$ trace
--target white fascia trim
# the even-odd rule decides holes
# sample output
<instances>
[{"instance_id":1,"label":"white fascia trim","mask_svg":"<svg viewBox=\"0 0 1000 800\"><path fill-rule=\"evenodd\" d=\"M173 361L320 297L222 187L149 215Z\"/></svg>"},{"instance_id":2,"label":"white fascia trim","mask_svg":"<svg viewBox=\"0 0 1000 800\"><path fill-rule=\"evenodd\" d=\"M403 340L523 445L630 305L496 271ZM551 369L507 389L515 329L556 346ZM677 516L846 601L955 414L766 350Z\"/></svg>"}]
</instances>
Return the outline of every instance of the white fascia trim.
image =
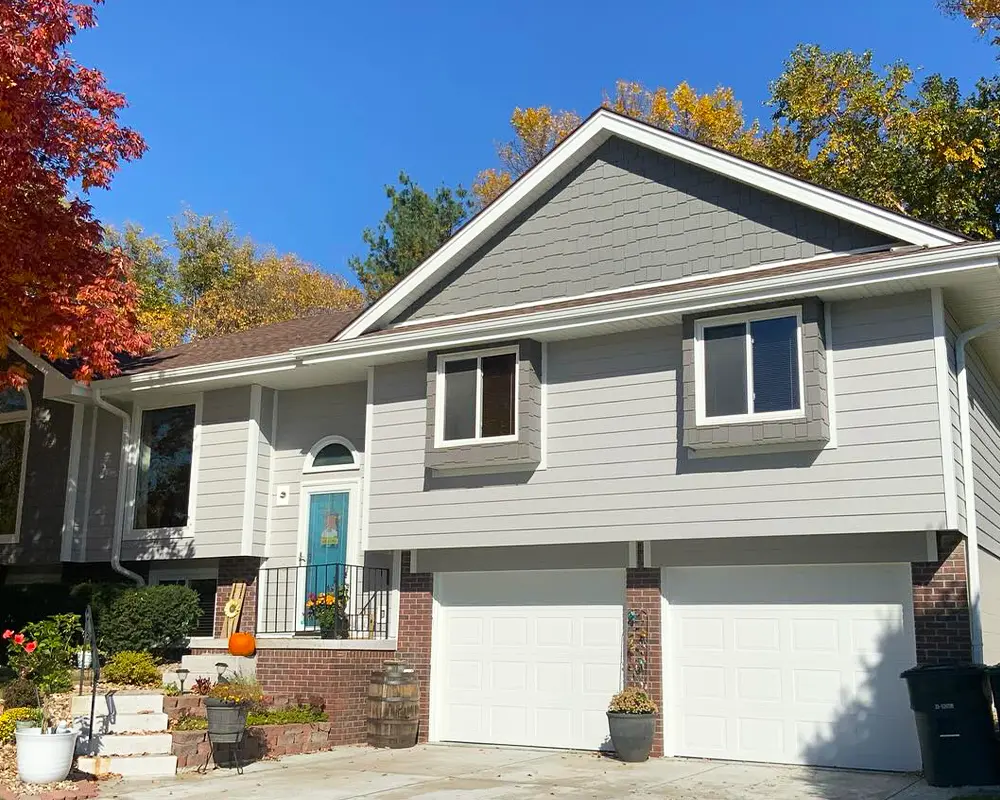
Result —
<instances>
[{"instance_id":1,"label":"white fascia trim","mask_svg":"<svg viewBox=\"0 0 1000 800\"><path fill-rule=\"evenodd\" d=\"M946 523L949 530L958 530L958 501L953 448L950 391L950 369L948 361L948 347L946 337L946 325L943 292L941 288L935 287L931 291L933 339L939 424Z\"/></svg>"},{"instance_id":2,"label":"white fascia trim","mask_svg":"<svg viewBox=\"0 0 1000 800\"><path fill-rule=\"evenodd\" d=\"M379 334L375 337L358 339L304 348L294 351L305 365L353 359L361 355L367 357L392 355L431 348L489 341L499 338L541 334L610 322L619 322L666 314L684 314L788 298L863 285L942 275L968 270L995 267L1000 253L1000 241L942 252L931 249L854 265L844 265L643 297L618 300L586 306L545 310L533 313L490 320L475 320L459 325Z\"/></svg>"},{"instance_id":3,"label":"white fascia trim","mask_svg":"<svg viewBox=\"0 0 1000 800\"><path fill-rule=\"evenodd\" d=\"M64 517L63 521L60 559L64 562L71 561L73 554L74 537L77 529L76 522L76 511L84 422L84 407L76 402L73 406L73 413L67 478L65 495Z\"/></svg>"},{"instance_id":4,"label":"white fascia trim","mask_svg":"<svg viewBox=\"0 0 1000 800\"><path fill-rule=\"evenodd\" d=\"M256 505L256 485L260 436L260 420L262 400L262 388L260 384L253 384L250 389L250 410L248 423L246 469L244 493L244 502L242 522L241 553L246 556L253 555L253 541Z\"/></svg>"},{"instance_id":5,"label":"white fascia trim","mask_svg":"<svg viewBox=\"0 0 1000 800\"><path fill-rule=\"evenodd\" d=\"M44 379L43 398L47 399L51 397L60 396L69 393L75 382L63 374L50 363L40 357L35 353L15 340L9 338L7 343L10 350L43 375Z\"/></svg>"},{"instance_id":6,"label":"white fascia trim","mask_svg":"<svg viewBox=\"0 0 1000 800\"><path fill-rule=\"evenodd\" d=\"M687 139L600 109L477 217L472 220L391 291L338 335L337 341L353 339L390 317L432 285L455 260L470 252L609 138L615 136L660 153L689 163L821 212L826 213L908 243L930 247L961 242L963 238L912 219L833 192Z\"/></svg>"},{"instance_id":7,"label":"white fascia trim","mask_svg":"<svg viewBox=\"0 0 1000 800\"><path fill-rule=\"evenodd\" d=\"M423 329L395 329L390 333L300 348L259 359L246 359L111 379L99 383L102 393L109 388L126 393L148 388L168 388L206 380L227 379L288 370L313 364L387 356L439 347L490 342L499 338L532 335L611 322L624 321L668 313L688 313L778 299L799 297L811 293L996 266L1000 251L1000 242L994 241L941 251L925 249L852 265L842 265L756 279L748 272L748 279L728 284L684 290L641 298L628 298L570 308L549 309L490 320L474 319L461 324ZM685 279L674 282L681 286L689 281Z\"/></svg>"}]
</instances>

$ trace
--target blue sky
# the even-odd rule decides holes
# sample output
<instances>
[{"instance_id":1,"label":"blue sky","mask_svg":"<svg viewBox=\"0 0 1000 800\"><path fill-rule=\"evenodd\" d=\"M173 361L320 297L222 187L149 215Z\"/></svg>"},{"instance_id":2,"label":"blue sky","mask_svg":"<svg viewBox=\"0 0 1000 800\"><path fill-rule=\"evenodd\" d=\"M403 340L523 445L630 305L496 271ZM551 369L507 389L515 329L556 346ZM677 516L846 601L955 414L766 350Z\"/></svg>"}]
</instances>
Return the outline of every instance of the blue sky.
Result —
<instances>
[{"instance_id":1,"label":"blue sky","mask_svg":"<svg viewBox=\"0 0 1000 800\"><path fill-rule=\"evenodd\" d=\"M879 64L901 59L924 71L956 76L967 91L978 76L996 73L995 52L963 21L943 17L932 0L841 0L837 4L798 0L715 0L606 3L587 0L424 2L367 2L231 0L109 0L99 10L99 27L79 35L71 50L78 61L103 70L112 88L125 92L131 104L123 118L145 136L150 150L141 161L123 167L110 191L91 194L99 218L110 224L136 221L150 232L169 233L171 218L183 208L227 215L242 233L344 275L348 256L362 252L361 230L379 221L386 208L383 187L404 168L427 190L441 183L470 185L477 171L493 164L494 142L507 137L512 107L544 104L588 114L618 77L669 87L685 79L701 91L723 84L733 86L748 116L766 116L767 83L780 73L782 61L798 42L815 42L828 49L872 49Z\"/></svg>"}]
</instances>

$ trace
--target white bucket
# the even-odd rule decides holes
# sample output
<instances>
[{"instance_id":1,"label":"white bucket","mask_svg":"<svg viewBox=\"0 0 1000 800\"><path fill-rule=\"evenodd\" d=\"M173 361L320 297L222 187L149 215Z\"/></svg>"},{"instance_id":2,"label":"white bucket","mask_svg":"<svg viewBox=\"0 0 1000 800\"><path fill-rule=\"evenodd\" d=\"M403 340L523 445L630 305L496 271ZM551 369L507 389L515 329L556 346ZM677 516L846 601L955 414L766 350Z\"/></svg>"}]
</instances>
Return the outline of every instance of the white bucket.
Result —
<instances>
[{"instance_id":1,"label":"white bucket","mask_svg":"<svg viewBox=\"0 0 1000 800\"><path fill-rule=\"evenodd\" d=\"M79 649L76 654L76 662L77 668L84 669L90 669L92 662L92 654L90 649Z\"/></svg>"},{"instance_id":2,"label":"white bucket","mask_svg":"<svg viewBox=\"0 0 1000 800\"><path fill-rule=\"evenodd\" d=\"M78 732L70 731L42 735L41 728L15 731L17 746L17 765L19 778L26 783L49 783L64 780L68 775L72 766Z\"/></svg>"}]
</instances>

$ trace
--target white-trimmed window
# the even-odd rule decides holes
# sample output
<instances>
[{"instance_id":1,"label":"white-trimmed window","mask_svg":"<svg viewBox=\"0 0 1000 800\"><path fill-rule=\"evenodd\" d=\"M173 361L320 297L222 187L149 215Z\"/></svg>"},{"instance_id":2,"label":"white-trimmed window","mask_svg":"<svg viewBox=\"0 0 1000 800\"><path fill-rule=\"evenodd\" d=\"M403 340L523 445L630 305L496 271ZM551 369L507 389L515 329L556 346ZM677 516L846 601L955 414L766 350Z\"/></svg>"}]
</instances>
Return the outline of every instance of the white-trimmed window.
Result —
<instances>
[{"instance_id":1,"label":"white-trimmed window","mask_svg":"<svg viewBox=\"0 0 1000 800\"><path fill-rule=\"evenodd\" d=\"M800 308L782 308L733 316L700 320L695 323L695 365L697 424L706 424L795 418L803 414L802 318Z\"/></svg>"},{"instance_id":2,"label":"white-trimmed window","mask_svg":"<svg viewBox=\"0 0 1000 800\"><path fill-rule=\"evenodd\" d=\"M0 539L17 538L23 487L29 430L30 400L26 393L12 388L0 389Z\"/></svg>"},{"instance_id":3,"label":"white-trimmed window","mask_svg":"<svg viewBox=\"0 0 1000 800\"><path fill-rule=\"evenodd\" d=\"M319 473L357 470L359 466L357 452L352 443L344 437L338 436L328 436L316 443L307 454L303 472L308 473Z\"/></svg>"},{"instance_id":4,"label":"white-trimmed window","mask_svg":"<svg viewBox=\"0 0 1000 800\"><path fill-rule=\"evenodd\" d=\"M484 442L517 441L518 347L512 347L478 352L438 356L436 377L435 444L439 446Z\"/></svg>"},{"instance_id":5,"label":"white-trimmed window","mask_svg":"<svg viewBox=\"0 0 1000 800\"><path fill-rule=\"evenodd\" d=\"M189 521L197 405L191 404L166 407L142 409L139 416L138 445L133 528L138 529L173 529L185 527Z\"/></svg>"}]
</instances>

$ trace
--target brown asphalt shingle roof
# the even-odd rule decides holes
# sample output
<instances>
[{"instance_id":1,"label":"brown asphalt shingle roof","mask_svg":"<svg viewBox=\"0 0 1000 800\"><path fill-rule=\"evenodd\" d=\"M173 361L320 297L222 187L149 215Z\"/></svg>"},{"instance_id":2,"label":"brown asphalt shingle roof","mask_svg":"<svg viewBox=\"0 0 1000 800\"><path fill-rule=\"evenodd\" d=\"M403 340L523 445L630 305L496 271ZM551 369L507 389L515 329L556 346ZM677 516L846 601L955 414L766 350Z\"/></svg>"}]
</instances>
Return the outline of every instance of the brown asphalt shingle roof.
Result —
<instances>
[{"instance_id":1,"label":"brown asphalt shingle roof","mask_svg":"<svg viewBox=\"0 0 1000 800\"><path fill-rule=\"evenodd\" d=\"M277 354L299 347L329 343L357 316L358 311L324 311L305 317L268 325L237 333L208 338L175 346L122 364L122 375L133 375L146 372L195 366Z\"/></svg>"}]
</instances>

